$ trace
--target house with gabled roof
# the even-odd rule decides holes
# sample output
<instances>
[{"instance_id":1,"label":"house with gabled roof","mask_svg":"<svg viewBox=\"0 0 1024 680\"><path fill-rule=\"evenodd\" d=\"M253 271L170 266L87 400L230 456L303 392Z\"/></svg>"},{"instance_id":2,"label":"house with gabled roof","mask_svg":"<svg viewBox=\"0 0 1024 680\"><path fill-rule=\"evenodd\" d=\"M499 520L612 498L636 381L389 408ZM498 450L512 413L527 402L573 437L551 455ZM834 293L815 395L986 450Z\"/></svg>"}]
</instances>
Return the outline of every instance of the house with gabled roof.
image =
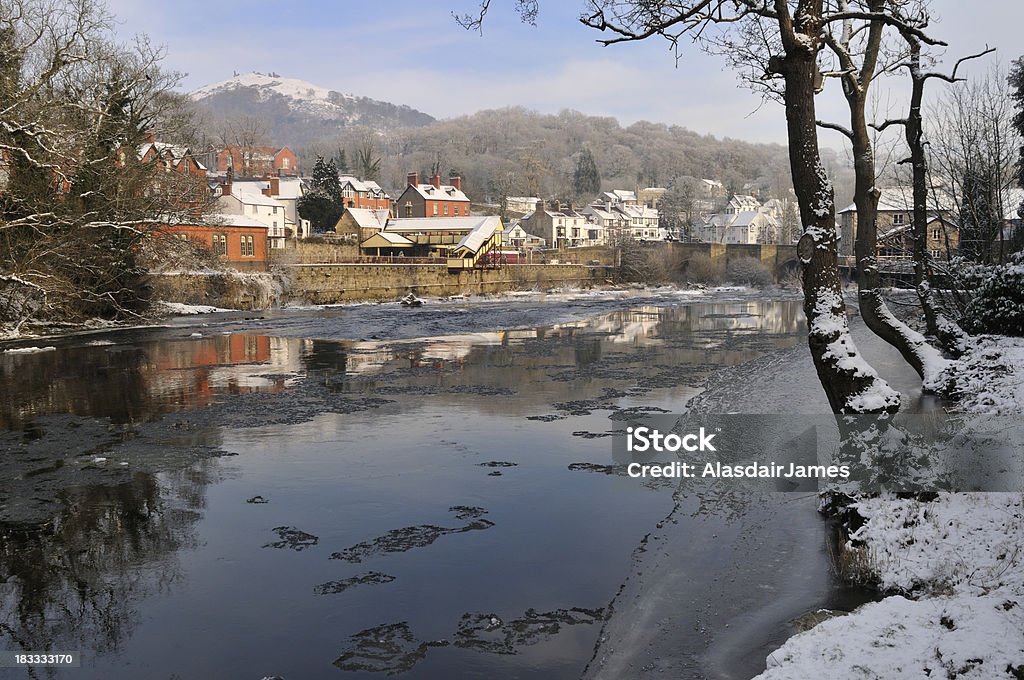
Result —
<instances>
[{"instance_id":1,"label":"house with gabled roof","mask_svg":"<svg viewBox=\"0 0 1024 680\"><path fill-rule=\"evenodd\" d=\"M407 177L407 186L395 204L395 215L400 218L427 218L466 217L470 216L470 200L462 190L460 177L454 176L449 179L450 184L442 184L439 174L432 176L427 184L420 183L418 173L409 173Z\"/></svg>"},{"instance_id":2,"label":"house with gabled roof","mask_svg":"<svg viewBox=\"0 0 1024 680\"><path fill-rule=\"evenodd\" d=\"M534 210L521 218L519 224L526 232L542 239L554 248L574 247L600 245L604 243L604 229L599 225L588 221L586 214L576 211L572 203L563 204L559 201L546 202L538 199Z\"/></svg>"},{"instance_id":3,"label":"house with gabled roof","mask_svg":"<svg viewBox=\"0 0 1024 680\"><path fill-rule=\"evenodd\" d=\"M236 144L230 144L216 152L215 164L217 172L222 174L231 171L235 178L260 178L270 175L296 177L300 174L297 156L289 147L255 146L243 146Z\"/></svg>"},{"instance_id":4,"label":"house with gabled roof","mask_svg":"<svg viewBox=\"0 0 1024 680\"><path fill-rule=\"evenodd\" d=\"M913 194L911 186L894 186L881 188L879 196L876 220L876 227L879 235L910 225L913 220ZM857 209L854 203L839 211L837 217L840 227L839 255L851 257L855 256L855 246L858 222ZM954 204L951 196L940 189L932 189L929 193L927 209L929 213L929 229L933 229L936 221L945 224L951 223Z\"/></svg>"},{"instance_id":5,"label":"house with gabled roof","mask_svg":"<svg viewBox=\"0 0 1024 680\"><path fill-rule=\"evenodd\" d=\"M227 181L220 186L220 195L217 199L217 211L226 215L240 215L251 218L265 225L268 229L267 236L269 247L273 249L285 248L288 240L299 236L297 224L288 218L286 207L284 203L266 194L252 183Z\"/></svg>"},{"instance_id":6,"label":"house with gabled roof","mask_svg":"<svg viewBox=\"0 0 1024 680\"><path fill-rule=\"evenodd\" d=\"M335 226L335 234L345 242L361 243L384 229L390 216L390 209L371 209L347 207Z\"/></svg>"},{"instance_id":7,"label":"house with gabled roof","mask_svg":"<svg viewBox=\"0 0 1024 680\"><path fill-rule=\"evenodd\" d=\"M380 210L391 210L391 197L377 182L370 180L362 180L350 175L339 175L343 205L349 208Z\"/></svg>"}]
</instances>

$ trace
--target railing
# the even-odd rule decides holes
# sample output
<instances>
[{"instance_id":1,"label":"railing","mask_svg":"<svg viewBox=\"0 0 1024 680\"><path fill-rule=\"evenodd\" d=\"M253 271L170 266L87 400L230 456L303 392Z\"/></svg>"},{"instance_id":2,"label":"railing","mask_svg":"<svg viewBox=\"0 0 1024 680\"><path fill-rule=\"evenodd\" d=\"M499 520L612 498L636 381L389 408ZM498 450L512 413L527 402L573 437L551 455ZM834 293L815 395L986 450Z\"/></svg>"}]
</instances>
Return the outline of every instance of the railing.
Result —
<instances>
[{"instance_id":1,"label":"railing","mask_svg":"<svg viewBox=\"0 0 1024 680\"><path fill-rule=\"evenodd\" d=\"M312 266L330 264L413 264L419 265L426 264L443 265L447 261L442 257L416 257L394 256L334 256L327 261L315 263L303 263Z\"/></svg>"}]
</instances>

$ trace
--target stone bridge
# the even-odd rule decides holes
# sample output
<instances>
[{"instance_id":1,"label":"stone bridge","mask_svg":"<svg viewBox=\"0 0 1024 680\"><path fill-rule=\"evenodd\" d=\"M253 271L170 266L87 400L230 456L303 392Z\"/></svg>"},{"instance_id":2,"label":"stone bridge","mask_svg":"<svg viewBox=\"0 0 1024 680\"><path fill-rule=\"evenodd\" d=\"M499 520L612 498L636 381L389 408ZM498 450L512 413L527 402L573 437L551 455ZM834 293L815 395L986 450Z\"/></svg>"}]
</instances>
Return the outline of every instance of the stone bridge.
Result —
<instances>
[{"instance_id":1,"label":"stone bridge","mask_svg":"<svg viewBox=\"0 0 1024 680\"><path fill-rule=\"evenodd\" d=\"M750 258L760 261L778 278L792 272L797 272L800 268L796 245L755 244L753 245L741 244L693 243L667 242L664 246L668 248L671 257L676 267L684 273L692 260L697 257L708 258L714 267L724 272L735 259Z\"/></svg>"}]
</instances>

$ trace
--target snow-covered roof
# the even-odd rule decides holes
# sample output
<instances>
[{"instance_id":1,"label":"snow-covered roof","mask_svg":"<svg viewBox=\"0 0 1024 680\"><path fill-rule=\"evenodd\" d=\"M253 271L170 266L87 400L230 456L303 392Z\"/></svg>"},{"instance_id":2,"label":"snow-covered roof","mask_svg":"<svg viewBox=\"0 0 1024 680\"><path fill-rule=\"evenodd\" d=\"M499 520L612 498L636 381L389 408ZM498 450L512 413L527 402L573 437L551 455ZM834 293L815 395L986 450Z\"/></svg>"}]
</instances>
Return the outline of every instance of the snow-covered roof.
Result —
<instances>
[{"instance_id":1,"label":"snow-covered roof","mask_svg":"<svg viewBox=\"0 0 1024 680\"><path fill-rule=\"evenodd\" d=\"M374 237L380 237L393 244L398 245L414 245L413 241L399 233L384 231L374 234Z\"/></svg>"},{"instance_id":2,"label":"snow-covered roof","mask_svg":"<svg viewBox=\"0 0 1024 680\"><path fill-rule=\"evenodd\" d=\"M494 216L487 216L482 220L478 226L474 228L461 239L457 244L456 249L465 248L475 253L501 228L501 222L500 217Z\"/></svg>"},{"instance_id":3,"label":"snow-covered roof","mask_svg":"<svg viewBox=\"0 0 1024 680\"><path fill-rule=\"evenodd\" d=\"M485 221L492 218L488 216L468 216L466 217L441 217L419 218L397 218L389 219L385 227L386 231L411 233L420 232L455 231L469 231L477 228Z\"/></svg>"},{"instance_id":4,"label":"snow-covered roof","mask_svg":"<svg viewBox=\"0 0 1024 680\"><path fill-rule=\"evenodd\" d=\"M408 185L411 187L425 199L458 201L469 202L470 200L462 191L451 185L447 185L443 184L438 188L431 184L418 184L416 185Z\"/></svg>"},{"instance_id":5,"label":"snow-covered roof","mask_svg":"<svg viewBox=\"0 0 1024 680\"><path fill-rule=\"evenodd\" d=\"M279 193L270 198L281 200L295 200L304 194L302 182L299 178L279 178ZM242 192L248 194L262 193L265 189L269 189L271 185L269 181L261 179L236 179L232 181L233 193Z\"/></svg>"},{"instance_id":6,"label":"snow-covered roof","mask_svg":"<svg viewBox=\"0 0 1024 680\"><path fill-rule=\"evenodd\" d=\"M284 204L274 198L266 196L255 186L256 182L242 182L238 183L232 183L230 196L224 197L234 197L240 202L246 205L257 205L269 207L277 207L284 208Z\"/></svg>"},{"instance_id":7,"label":"snow-covered roof","mask_svg":"<svg viewBox=\"0 0 1024 680\"><path fill-rule=\"evenodd\" d=\"M877 209L881 212L911 212L913 208L913 196L912 187L903 185L904 186L885 187L881 188ZM949 194L941 189L929 189L927 207L929 211L941 210L946 211L953 210L954 202ZM856 207L855 203L840 210L838 214L849 213L856 213Z\"/></svg>"},{"instance_id":8,"label":"snow-covered roof","mask_svg":"<svg viewBox=\"0 0 1024 680\"><path fill-rule=\"evenodd\" d=\"M613 190L602 194L606 199L606 200L614 203L617 202L636 201L637 199L635 192L626 190L615 189Z\"/></svg>"},{"instance_id":9,"label":"snow-covered roof","mask_svg":"<svg viewBox=\"0 0 1024 680\"><path fill-rule=\"evenodd\" d=\"M172 165L175 167L185 159L191 157L192 159L201 170L206 171L206 167L203 164L193 157L189 148L162 142L147 142L137 147L137 155L140 160L144 159L151 149L155 151L159 156L163 157L169 154L173 161Z\"/></svg>"},{"instance_id":10,"label":"snow-covered roof","mask_svg":"<svg viewBox=\"0 0 1024 680\"><path fill-rule=\"evenodd\" d=\"M351 215L353 219L360 228L383 230L387 222L389 211L385 209L377 209L345 208L346 212Z\"/></svg>"},{"instance_id":11,"label":"snow-covered roof","mask_svg":"<svg viewBox=\"0 0 1024 680\"><path fill-rule=\"evenodd\" d=\"M339 181L343 189L346 184L350 184L355 191L360 193L381 194L386 198L390 198L377 182L370 180L361 180L351 175L339 175Z\"/></svg>"},{"instance_id":12,"label":"snow-covered roof","mask_svg":"<svg viewBox=\"0 0 1024 680\"><path fill-rule=\"evenodd\" d=\"M250 227L268 229L267 225L249 216L233 214L210 214L207 219L208 223L215 226Z\"/></svg>"}]
</instances>

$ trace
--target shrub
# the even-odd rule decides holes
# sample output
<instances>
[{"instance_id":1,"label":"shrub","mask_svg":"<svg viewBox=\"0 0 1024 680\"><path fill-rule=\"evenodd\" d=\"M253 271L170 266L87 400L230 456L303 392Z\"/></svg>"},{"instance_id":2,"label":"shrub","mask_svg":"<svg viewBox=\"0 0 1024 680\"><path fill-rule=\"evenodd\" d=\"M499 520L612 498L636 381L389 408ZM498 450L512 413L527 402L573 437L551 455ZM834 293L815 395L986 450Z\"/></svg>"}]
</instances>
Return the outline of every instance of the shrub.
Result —
<instances>
[{"instance_id":1,"label":"shrub","mask_svg":"<svg viewBox=\"0 0 1024 680\"><path fill-rule=\"evenodd\" d=\"M685 277L688 282L695 283L703 283L710 284L717 283L721 280L720 269L708 255L694 255L687 263L685 270Z\"/></svg>"},{"instance_id":2,"label":"shrub","mask_svg":"<svg viewBox=\"0 0 1024 680\"><path fill-rule=\"evenodd\" d=\"M967 303L964 313L964 327L968 332L998 334L1020 337L1024 336L1024 264L1019 263L993 267L988 275L982 279L973 298Z\"/></svg>"},{"instance_id":3,"label":"shrub","mask_svg":"<svg viewBox=\"0 0 1024 680\"><path fill-rule=\"evenodd\" d=\"M729 263L727 270L727 280L735 284L762 287L773 283L774 278L769 268L758 259L746 257L736 259Z\"/></svg>"}]
</instances>

